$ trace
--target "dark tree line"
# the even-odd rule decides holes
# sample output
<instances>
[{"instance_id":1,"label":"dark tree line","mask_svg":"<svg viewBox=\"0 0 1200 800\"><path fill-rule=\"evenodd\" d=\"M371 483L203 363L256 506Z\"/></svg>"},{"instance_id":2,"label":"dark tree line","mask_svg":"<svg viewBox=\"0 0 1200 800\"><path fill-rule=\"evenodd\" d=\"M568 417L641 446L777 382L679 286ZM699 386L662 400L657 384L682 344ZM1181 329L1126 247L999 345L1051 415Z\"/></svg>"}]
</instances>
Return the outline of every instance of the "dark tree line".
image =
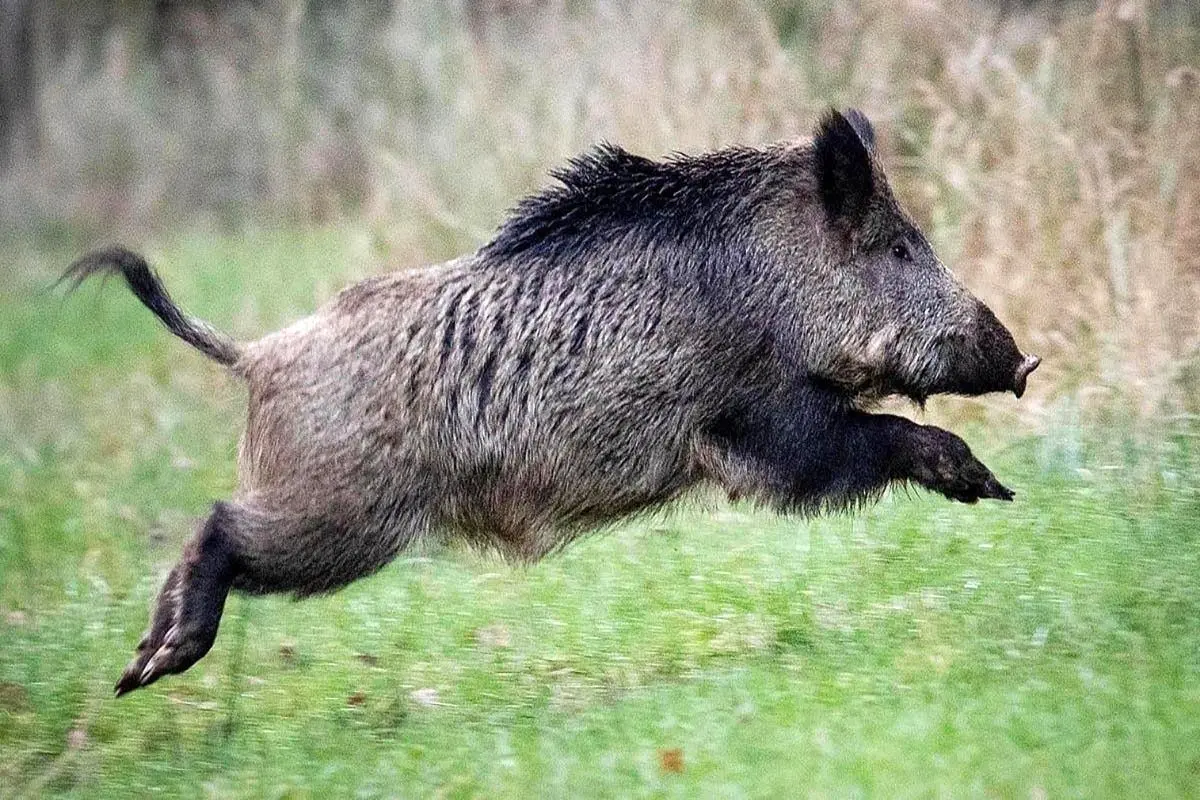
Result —
<instances>
[{"instance_id":1,"label":"dark tree line","mask_svg":"<svg viewBox=\"0 0 1200 800\"><path fill-rule=\"evenodd\" d=\"M99 0L0 0L0 170L36 150L41 122L38 109L39 88L46 73L72 52L99 63L107 37L116 27L132 34L144 57L150 58L167 84L182 92L195 91L195 74L208 49L232 49L273 44L269 31L281 29L286 16L297 14L307 22L321 21L326 26L354 4L344 0ZM473 38L483 39L490 19L543 5L546 0L461 0L456 9ZM392 3L378 2L354 7L355 12L387 16Z\"/></svg>"},{"instance_id":2,"label":"dark tree line","mask_svg":"<svg viewBox=\"0 0 1200 800\"><path fill-rule=\"evenodd\" d=\"M0 169L22 156L24 150L32 147L36 139L36 79L34 67L34 0L0 0Z\"/></svg>"}]
</instances>

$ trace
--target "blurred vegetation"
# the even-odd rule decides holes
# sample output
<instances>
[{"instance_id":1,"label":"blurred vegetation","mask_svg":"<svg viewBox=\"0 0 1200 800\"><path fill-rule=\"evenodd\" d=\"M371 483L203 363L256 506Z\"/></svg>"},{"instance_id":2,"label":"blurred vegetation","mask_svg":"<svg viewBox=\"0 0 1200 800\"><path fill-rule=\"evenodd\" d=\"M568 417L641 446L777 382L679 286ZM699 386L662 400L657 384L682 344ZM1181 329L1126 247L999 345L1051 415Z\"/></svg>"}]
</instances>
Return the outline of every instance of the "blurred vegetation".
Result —
<instances>
[{"instance_id":1,"label":"blurred vegetation","mask_svg":"<svg viewBox=\"0 0 1200 800\"><path fill-rule=\"evenodd\" d=\"M1046 360L1019 412L1027 421L1071 419L1101 409L1136 419L1200 413L1200 9L1186 0L1101 0L1097 2L970 2L966 0L639 3L488 0L356 4L340 2L107 2L8 0L7 35L30 53L6 85L29 82L18 124L6 126L9 158L0 176L0 221L23 242L163 241L182 231L335 225L368 232L373 242L367 272L440 260L483 243L515 199L544 183L546 170L602 138L650 155L805 136L824 107L857 104L875 120L897 189L958 273Z\"/></svg>"}]
</instances>

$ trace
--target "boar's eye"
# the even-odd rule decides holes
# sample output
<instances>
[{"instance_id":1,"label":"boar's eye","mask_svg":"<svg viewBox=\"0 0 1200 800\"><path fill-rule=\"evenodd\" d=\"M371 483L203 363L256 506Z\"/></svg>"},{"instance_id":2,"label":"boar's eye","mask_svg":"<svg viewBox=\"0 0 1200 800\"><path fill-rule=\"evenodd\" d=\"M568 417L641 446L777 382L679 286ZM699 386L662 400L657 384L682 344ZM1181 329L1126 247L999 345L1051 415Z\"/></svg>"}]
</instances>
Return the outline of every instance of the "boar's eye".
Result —
<instances>
[{"instance_id":1,"label":"boar's eye","mask_svg":"<svg viewBox=\"0 0 1200 800\"><path fill-rule=\"evenodd\" d=\"M894 257L902 261L911 262L912 258L907 245L902 242L898 242L892 246L891 252Z\"/></svg>"}]
</instances>

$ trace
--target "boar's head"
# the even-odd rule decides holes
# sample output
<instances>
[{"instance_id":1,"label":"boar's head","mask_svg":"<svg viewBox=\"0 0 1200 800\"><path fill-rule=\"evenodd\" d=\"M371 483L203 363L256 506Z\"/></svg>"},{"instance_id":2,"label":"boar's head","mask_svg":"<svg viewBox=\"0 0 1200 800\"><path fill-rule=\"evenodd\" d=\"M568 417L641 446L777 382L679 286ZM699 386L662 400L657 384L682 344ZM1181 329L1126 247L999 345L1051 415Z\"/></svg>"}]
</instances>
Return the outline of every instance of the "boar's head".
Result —
<instances>
[{"instance_id":1,"label":"boar's head","mask_svg":"<svg viewBox=\"0 0 1200 800\"><path fill-rule=\"evenodd\" d=\"M807 368L815 375L863 398L899 393L921 402L930 395L944 393L975 395L1004 390L1022 396L1028 375L1040 364L1037 356L1022 354L1013 337L985 304L971 294L940 261L922 232L897 202L875 153L873 128L862 113L852 110L843 114L831 111L822 121L811 144L796 150L795 174L801 174L800 202L773 214L776 223L787 218L788 233L775 228L775 243L790 239L787 282L797 307L793 341L799 342Z\"/></svg>"}]
</instances>

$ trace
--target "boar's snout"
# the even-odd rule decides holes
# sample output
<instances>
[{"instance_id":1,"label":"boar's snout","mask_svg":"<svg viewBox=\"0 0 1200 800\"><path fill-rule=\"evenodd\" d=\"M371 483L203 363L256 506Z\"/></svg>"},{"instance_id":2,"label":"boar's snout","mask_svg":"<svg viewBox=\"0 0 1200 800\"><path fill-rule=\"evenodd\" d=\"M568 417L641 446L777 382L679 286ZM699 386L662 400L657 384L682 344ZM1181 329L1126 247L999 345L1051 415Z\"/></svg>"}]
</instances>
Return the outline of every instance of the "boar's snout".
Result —
<instances>
[{"instance_id":1,"label":"boar's snout","mask_svg":"<svg viewBox=\"0 0 1200 800\"><path fill-rule=\"evenodd\" d=\"M1036 369L1041 361L1040 357L1030 354L1026 354L1015 371L1012 389L1014 395L1018 398L1022 397L1025 391L1028 375Z\"/></svg>"},{"instance_id":2,"label":"boar's snout","mask_svg":"<svg viewBox=\"0 0 1200 800\"><path fill-rule=\"evenodd\" d=\"M1025 391L1028 377L1041 362L1038 356L1024 353L1019 349L1011 333L985 304L979 303L976 307L973 322L965 336L958 340L958 345L944 352L944 373L934 391L970 395L978 395L993 392L1013 392L1019 399Z\"/></svg>"}]
</instances>

